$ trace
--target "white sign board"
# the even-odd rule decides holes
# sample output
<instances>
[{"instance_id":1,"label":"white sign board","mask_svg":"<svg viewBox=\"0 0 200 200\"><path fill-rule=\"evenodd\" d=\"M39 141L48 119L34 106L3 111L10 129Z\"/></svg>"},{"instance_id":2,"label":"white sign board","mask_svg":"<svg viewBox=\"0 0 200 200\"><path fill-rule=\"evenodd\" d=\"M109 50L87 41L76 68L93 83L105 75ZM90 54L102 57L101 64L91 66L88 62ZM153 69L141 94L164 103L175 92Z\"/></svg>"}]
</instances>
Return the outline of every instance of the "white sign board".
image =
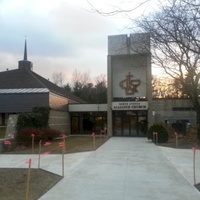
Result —
<instances>
[{"instance_id":1,"label":"white sign board","mask_svg":"<svg viewBox=\"0 0 200 200\"><path fill-rule=\"evenodd\" d=\"M140 101L136 101L132 102L112 102L112 110L147 110L148 108L148 103L147 101L143 101L139 102Z\"/></svg>"}]
</instances>

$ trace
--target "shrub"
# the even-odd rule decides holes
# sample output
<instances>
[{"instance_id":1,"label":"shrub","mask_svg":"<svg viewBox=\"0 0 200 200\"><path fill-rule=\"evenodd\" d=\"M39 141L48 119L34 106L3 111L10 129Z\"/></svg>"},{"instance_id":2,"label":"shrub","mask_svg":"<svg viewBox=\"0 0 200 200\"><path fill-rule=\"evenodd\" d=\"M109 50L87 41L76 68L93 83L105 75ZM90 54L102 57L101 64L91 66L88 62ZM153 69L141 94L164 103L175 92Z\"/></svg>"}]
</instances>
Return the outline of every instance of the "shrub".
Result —
<instances>
[{"instance_id":1,"label":"shrub","mask_svg":"<svg viewBox=\"0 0 200 200\"><path fill-rule=\"evenodd\" d=\"M164 143L168 141L168 133L164 126L160 124L154 124L154 125L150 127L147 133L147 135L148 139L152 139L150 140L154 141L153 138L153 132L157 132L158 134L158 143Z\"/></svg>"},{"instance_id":2,"label":"shrub","mask_svg":"<svg viewBox=\"0 0 200 200\"><path fill-rule=\"evenodd\" d=\"M43 125L42 121L43 117L41 114L35 113L28 113L24 114L20 114L17 122L17 130L19 130L25 128L32 127L39 128L43 127Z\"/></svg>"},{"instance_id":3,"label":"shrub","mask_svg":"<svg viewBox=\"0 0 200 200\"><path fill-rule=\"evenodd\" d=\"M23 143L27 145L31 145L32 141L32 136L30 135L34 134L34 142L39 142L40 140L44 141L48 141L53 140L53 139L61 136L61 132L60 131L48 128L43 128L41 129L37 128L33 128L27 127L29 128L23 128L19 130L16 137L17 143Z\"/></svg>"},{"instance_id":4,"label":"shrub","mask_svg":"<svg viewBox=\"0 0 200 200\"><path fill-rule=\"evenodd\" d=\"M50 108L48 107L34 107L32 112L30 113L24 113L19 115L16 127L19 132L20 129L27 128L32 128L30 127L39 128L43 128L48 126L48 121Z\"/></svg>"},{"instance_id":5,"label":"shrub","mask_svg":"<svg viewBox=\"0 0 200 200\"><path fill-rule=\"evenodd\" d=\"M46 106L48 107L34 107L32 110L33 113L42 115L42 117L41 122L43 127L47 127L48 125L48 121L49 117L50 107Z\"/></svg>"}]
</instances>

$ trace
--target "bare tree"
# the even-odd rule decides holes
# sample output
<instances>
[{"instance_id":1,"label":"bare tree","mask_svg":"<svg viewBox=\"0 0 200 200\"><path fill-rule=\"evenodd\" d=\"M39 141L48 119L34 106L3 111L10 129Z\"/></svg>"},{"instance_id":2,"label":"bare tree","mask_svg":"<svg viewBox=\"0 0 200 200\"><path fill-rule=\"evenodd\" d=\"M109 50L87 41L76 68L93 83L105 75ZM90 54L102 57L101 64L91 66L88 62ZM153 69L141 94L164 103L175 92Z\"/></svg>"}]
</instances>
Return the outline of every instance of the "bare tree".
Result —
<instances>
[{"instance_id":1,"label":"bare tree","mask_svg":"<svg viewBox=\"0 0 200 200\"><path fill-rule=\"evenodd\" d=\"M87 71L82 73L77 71L78 70L74 70L73 74L72 83L73 81L72 88L71 88L74 95L78 96L86 102L91 103L106 103L107 99L107 90L106 75L102 75L102 74L97 77L95 81L96 82L95 86L92 82L90 77L90 73Z\"/></svg>"},{"instance_id":2,"label":"bare tree","mask_svg":"<svg viewBox=\"0 0 200 200\"><path fill-rule=\"evenodd\" d=\"M165 77L153 76L152 83L152 94L153 98L187 98L187 95L183 93L181 86L177 81L170 77Z\"/></svg>"},{"instance_id":3,"label":"bare tree","mask_svg":"<svg viewBox=\"0 0 200 200\"><path fill-rule=\"evenodd\" d=\"M129 0L121 2L123 1L116 2L118 1L116 1L114 5L107 4L108 10L105 10L105 3L104 5L104 9L102 9L100 8L89 0L87 0L88 4L90 5L92 13L93 12L98 13L105 16L111 16L121 14L125 15L124 14L128 17L130 16L127 14L131 13L130 14L135 12L142 7L144 7L143 11L147 10L146 9L149 5L150 2L151 4L151 0L148 0L132 1Z\"/></svg>"},{"instance_id":4,"label":"bare tree","mask_svg":"<svg viewBox=\"0 0 200 200\"><path fill-rule=\"evenodd\" d=\"M102 74L96 77L95 91L94 98L95 99L94 102L97 103L107 103L107 82L106 75L104 74Z\"/></svg>"},{"instance_id":5,"label":"bare tree","mask_svg":"<svg viewBox=\"0 0 200 200\"><path fill-rule=\"evenodd\" d=\"M196 118L198 126L198 140L200 143L200 108L199 97L200 93L199 89L200 75L200 5L199 0L169 0L167 5L162 7L160 11L150 16L144 17L140 20L138 22L139 27L141 27L143 31L150 33L151 39L151 43L152 57L154 65L161 66L169 76L173 78L179 85L181 90L190 98L194 108L196 112Z\"/></svg>"},{"instance_id":6,"label":"bare tree","mask_svg":"<svg viewBox=\"0 0 200 200\"><path fill-rule=\"evenodd\" d=\"M104 86L107 86L107 79L106 74L101 74L95 78L97 79L95 80L96 84L98 84L102 82L106 85Z\"/></svg>"},{"instance_id":7,"label":"bare tree","mask_svg":"<svg viewBox=\"0 0 200 200\"><path fill-rule=\"evenodd\" d=\"M72 74L72 84L73 86L77 85L78 82L81 86L82 84L82 88L84 86L91 81L90 72L88 71L82 72L82 73L80 72L76 69L75 69Z\"/></svg>"},{"instance_id":8,"label":"bare tree","mask_svg":"<svg viewBox=\"0 0 200 200\"><path fill-rule=\"evenodd\" d=\"M64 74L60 72L54 72L52 76L53 83L61 87L63 86L64 76Z\"/></svg>"},{"instance_id":9,"label":"bare tree","mask_svg":"<svg viewBox=\"0 0 200 200\"><path fill-rule=\"evenodd\" d=\"M141 19L137 21L138 27L143 32L150 34L152 59L154 65L161 66L169 76L173 78L174 82L185 96L190 98L196 113L196 119L198 126L198 141L200 144L200 105L199 100L200 90L199 86L200 78L200 0L165 0L164 2L158 1L160 4L160 9L155 12L151 15L146 16L141 16ZM96 9L93 5L93 10L103 15L112 15L124 13L129 17L132 27L136 21L135 18L131 18L131 13L137 10L138 7L130 7L130 9L123 9L119 7L114 7L113 11L106 12ZM145 4L149 2L144 0L143 3Z\"/></svg>"}]
</instances>

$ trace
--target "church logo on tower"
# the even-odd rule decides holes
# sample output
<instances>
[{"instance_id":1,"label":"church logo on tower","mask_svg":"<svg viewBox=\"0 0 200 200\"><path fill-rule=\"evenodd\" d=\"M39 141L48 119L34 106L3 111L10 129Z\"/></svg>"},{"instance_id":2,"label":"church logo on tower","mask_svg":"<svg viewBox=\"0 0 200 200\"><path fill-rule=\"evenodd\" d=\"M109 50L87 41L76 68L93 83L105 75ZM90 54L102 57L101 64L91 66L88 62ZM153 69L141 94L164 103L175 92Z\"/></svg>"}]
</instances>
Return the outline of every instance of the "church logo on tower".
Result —
<instances>
[{"instance_id":1,"label":"church logo on tower","mask_svg":"<svg viewBox=\"0 0 200 200\"><path fill-rule=\"evenodd\" d=\"M140 80L136 79L133 79L133 75L131 75L130 71L127 76L126 74L126 78L119 83L120 88L124 89L126 93L126 95L132 95L136 93L137 92L138 92L137 88L140 84Z\"/></svg>"}]
</instances>

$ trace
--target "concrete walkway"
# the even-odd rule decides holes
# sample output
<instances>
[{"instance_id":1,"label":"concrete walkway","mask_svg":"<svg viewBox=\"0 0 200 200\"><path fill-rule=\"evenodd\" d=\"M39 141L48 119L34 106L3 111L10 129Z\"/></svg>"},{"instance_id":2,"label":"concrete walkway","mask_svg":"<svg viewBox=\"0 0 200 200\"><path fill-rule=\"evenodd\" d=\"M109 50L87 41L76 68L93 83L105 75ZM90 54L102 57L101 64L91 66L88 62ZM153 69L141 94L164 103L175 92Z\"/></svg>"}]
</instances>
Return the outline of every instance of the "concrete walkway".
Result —
<instances>
[{"instance_id":1,"label":"concrete walkway","mask_svg":"<svg viewBox=\"0 0 200 200\"><path fill-rule=\"evenodd\" d=\"M69 154L65 155L65 164L66 162L65 177L49 191L40 198L40 200L59 200L63 199L76 200L200 200L200 192L195 189L193 185L192 160L192 150L180 150L155 146L145 138L123 138L113 137L96 151L83 153ZM37 167L37 155L0 155L0 167L26 167L23 162L31 156L33 159L33 167ZM60 174L61 174L61 155L49 155L41 158L41 168ZM200 157L198 158L197 169L200 170ZM200 182L199 172L197 170L197 182ZM200 152L198 150L197 157Z\"/></svg>"}]
</instances>

